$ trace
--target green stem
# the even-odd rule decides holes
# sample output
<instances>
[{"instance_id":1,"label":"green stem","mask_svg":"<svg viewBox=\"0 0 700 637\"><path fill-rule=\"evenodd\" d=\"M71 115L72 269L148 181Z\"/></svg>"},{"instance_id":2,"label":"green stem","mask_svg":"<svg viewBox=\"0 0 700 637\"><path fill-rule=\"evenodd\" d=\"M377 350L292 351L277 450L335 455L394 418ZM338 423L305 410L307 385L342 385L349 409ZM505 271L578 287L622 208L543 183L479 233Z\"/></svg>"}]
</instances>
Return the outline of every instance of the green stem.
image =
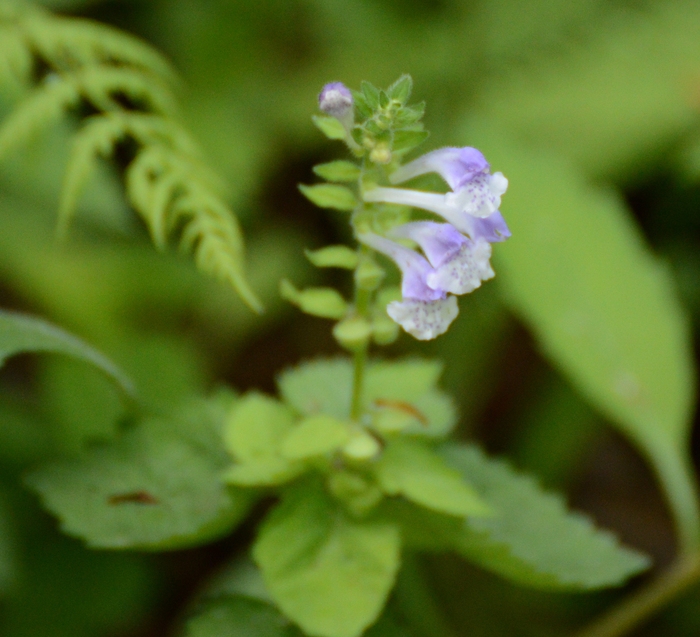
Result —
<instances>
[{"instance_id":1,"label":"green stem","mask_svg":"<svg viewBox=\"0 0 700 637\"><path fill-rule=\"evenodd\" d=\"M644 622L688 588L700 579L700 554L681 554L670 568L648 584L640 589L606 614L583 630L575 634L575 637L620 637Z\"/></svg>"},{"instance_id":2,"label":"green stem","mask_svg":"<svg viewBox=\"0 0 700 637\"><path fill-rule=\"evenodd\" d=\"M354 354L354 364L353 387L351 411L351 418L355 420L359 419L362 413L362 396L363 390L364 374L367 358L367 347L357 350Z\"/></svg>"},{"instance_id":3,"label":"green stem","mask_svg":"<svg viewBox=\"0 0 700 637\"><path fill-rule=\"evenodd\" d=\"M367 359L368 345L355 351L353 361L354 365L351 416L352 419L357 420L361 417L363 403L362 399L363 391L364 375ZM355 300L355 312L362 317L368 317L371 297L371 291L356 287ZM366 251L366 247L362 246L361 252Z\"/></svg>"}]
</instances>

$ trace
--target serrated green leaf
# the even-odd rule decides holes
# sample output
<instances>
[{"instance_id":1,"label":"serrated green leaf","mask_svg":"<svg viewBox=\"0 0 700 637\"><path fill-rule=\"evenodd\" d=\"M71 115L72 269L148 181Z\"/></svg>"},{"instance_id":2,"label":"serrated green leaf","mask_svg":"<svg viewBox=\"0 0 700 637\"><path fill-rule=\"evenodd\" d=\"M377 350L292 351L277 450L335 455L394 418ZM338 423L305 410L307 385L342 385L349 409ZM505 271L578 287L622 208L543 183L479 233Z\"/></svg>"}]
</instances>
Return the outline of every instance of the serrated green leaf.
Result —
<instances>
[{"instance_id":1,"label":"serrated green leaf","mask_svg":"<svg viewBox=\"0 0 700 637\"><path fill-rule=\"evenodd\" d=\"M0 367L8 357L21 353L47 352L64 354L91 364L106 375L110 379L127 395L133 398L135 394L133 383L115 364L102 354L78 338L47 322L31 316L0 310Z\"/></svg>"},{"instance_id":2,"label":"serrated green leaf","mask_svg":"<svg viewBox=\"0 0 700 637\"><path fill-rule=\"evenodd\" d=\"M346 269L356 269L359 259L358 253L347 246L341 245L330 246L314 251L304 251L310 262L317 267L336 267Z\"/></svg>"},{"instance_id":3,"label":"serrated green leaf","mask_svg":"<svg viewBox=\"0 0 700 637\"><path fill-rule=\"evenodd\" d=\"M389 407L413 416L414 421L405 429L408 434L441 437L448 433L456 422L456 412L450 397L434 388L441 370L438 362L409 359L403 361L381 362L372 361L367 367L364 397L366 407L370 412ZM342 419L349 418L352 387L352 364L346 359L311 361L284 372L278 379L278 385L284 400L301 413L308 415L323 413Z\"/></svg>"},{"instance_id":4,"label":"serrated green leaf","mask_svg":"<svg viewBox=\"0 0 700 637\"><path fill-rule=\"evenodd\" d=\"M493 510L492 517L468 518L465 523L455 524L445 516L418 516L408 525L413 525L412 533L422 534L429 541L442 542L468 559L513 581L537 588L571 590L585 590L617 585L648 567L649 559L638 552L621 546L612 534L596 529L590 521L582 515L568 512L561 498L543 491L532 478L515 472L504 462L489 459L478 448L455 445L443 447L442 455L474 488ZM427 524L421 530L419 518Z\"/></svg>"},{"instance_id":5,"label":"serrated green leaf","mask_svg":"<svg viewBox=\"0 0 700 637\"><path fill-rule=\"evenodd\" d=\"M407 74L404 74L387 89L388 96L393 100L397 101L403 105L408 101L412 90L413 83L411 76Z\"/></svg>"},{"instance_id":6,"label":"serrated green leaf","mask_svg":"<svg viewBox=\"0 0 700 637\"><path fill-rule=\"evenodd\" d=\"M290 626L287 619L275 608L269 604L249 597L228 595L208 602L200 609L196 615L188 620L181 637L250 637L291 637L301 634Z\"/></svg>"},{"instance_id":7,"label":"serrated green leaf","mask_svg":"<svg viewBox=\"0 0 700 637\"><path fill-rule=\"evenodd\" d=\"M374 469L379 485L387 495L401 495L422 506L444 513L457 516L483 516L491 514L489 507L455 469L449 466L423 442L400 437L389 441Z\"/></svg>"},{"instance_id":8,"label":"serrated green leaf","mask_svg":"<svg viewBox=\"0 0 700 637\"><path fill-rule=\"evenodd\" d=\"M280 447L283 439L291 430L295 420L294 415L289 408L278 401L262 394L252 393L237 401L228 416L224 431L224 444L237 463L223 474L225 480L233 484L249 486L282 484L303 470L302 466L291 462L280 454Z\"/></svg>"},{"instance_id":9,"label":"serrated green leaf","mask_svg":"<svg viewBox=\"0 0 700 637\"><path fill-rule=\"evenodd\" d=\"M379 103L381 108L386 108L390 105L390 100L388 96L385 91L381 90L380 89L379 96Z\"/></svg>"},{"instance_id":10,"label":"serrated green leaf","mask_svg":"<svg viewBox=\"0 0 700 637\"><path fill-rule=\"evenodd\" d=\"M332 162L317 165L313 167L314 173L324 179L334 182L351 182L355 181L359 178L361 171L358 165L352 162L344 160L337 160Z\"/></svg>"},{"instance_id":11,"label":"serrated green leaf","mask_svg":"<svg viewBox=\"0 0 700 637\"><path fill-rule=\"evenodd\" d=\"M264 522L253 548L253 556L262 571L267 588L283 612L309 634L324 637L357 637L378 618L394 582L399 563L400 540L397 527L391 524L369 520L357 521L351 519L319 489L300 488L290 492Z\"/></svg>"},{"instance_id":12,"label":"serrated green leaf","mask_svg":"<svg viewBox=\"0 0 700 637\"><path fill-rule=\"evenodd\" d=\"M352 191L345 187L332 184L319 184L311 186L300 184L299 189L311 202L320 207L334 209L342 211L352 211L357 207L358 203Z\"/></svg>"},{"instance_id":13,"label":"serrated green leaf","mask_svg":"<svg viewBox=\"0 0 700 637\"><path fill-rule=\"evenodd\" d=\"M368 105L373 112L377 110L379 106L380 91L370 83L364 80L361 84L361 90L364 97Z\"/></svg>"},{"instance_id":14,"label":"serrated green leaf","mask_svg":"<svg viewBox=\"0 0 700 637\"><path fill-rule=\"evenodd\" d=\"M288 280L284 279L280 283L280 293L283 298L296 305L305 313L323 318L334 319L341 319L347 312L348 308L347 304L340 294L334 288L325 288L321 287L313 288L309 288L299 291Z\"/></svg>"},{"instance_id":15,"label":"serrated green leaf","mask_svg":"<svg viewBox=\"0 0 700 637\"><path fill-rule=\"evenodd\" d=\"M292 428L282 441L281 454L286 458L293 460L299 460L334 452L339 449L350 440L351 431L348 423L326 415L319 415L305 418Z\"/></svg>"},{"instance_id":16,"label":"serrated green leaf","mask_svg":"<svg viewBox=\"0 0 700 637\"><path fill-rule=\"evenodd\" d=\"M400 152L412 149L423 143L429 136L429 131L398 130L394 133L392 145L392 150L396 152Z\"/></svg>"},{"instance_id":17,"label":"serrated green leaf","mask_svg":"<svg viewBox=\"0 0 700 637\"><path fill-rule=\"evenodd\" d=\"M328 138L334 140L344 140L346 136L346 131L340 122L335 118L327 116L322 116L314 115L312 117L312 121L323 134Z\"/></svg>"},{"instance_id":18,"label":"serrated green leaf","mask_svg":"<svg viewBox=\"0 0 700 637\"><path fill-rule=\"evenodd\" d=\"M527 151L502 139L499 133L484 123L478 141L493 163L519 186L507 194L508 208L503 210L516 241L506 242L493 256L507 302L531 325L545 352L569 376L579 390L637 444L652 461L667 492L685 543L696 544L700 539L697 496L687 451L694 399L694 374L690 333L687 318L678 301L670 273L646 248L619 196L588 185L565 160L547 153Z\"/></svg>"},{"instance_id":19,"label":"serrated green leaf","mask_svg":"<svg viewBox=\"0 0 700 637\"><path fill-rule=\"evenodd\" d=\"M252 493L228 487L221 483L220 476L228 461L219 443L216 448L209 439L220 439L222 414L210 423L211 416L204 412L186 424L177 421L152 418L140 423L112 444L93 447L79 458L49 463L30 473L25 481L39 495L45 507L59 518L64 532L83 539L90 547L115 549L168 550L201 543L228 532L244 517L252 501Z\"/></svg>"}]
</instances>

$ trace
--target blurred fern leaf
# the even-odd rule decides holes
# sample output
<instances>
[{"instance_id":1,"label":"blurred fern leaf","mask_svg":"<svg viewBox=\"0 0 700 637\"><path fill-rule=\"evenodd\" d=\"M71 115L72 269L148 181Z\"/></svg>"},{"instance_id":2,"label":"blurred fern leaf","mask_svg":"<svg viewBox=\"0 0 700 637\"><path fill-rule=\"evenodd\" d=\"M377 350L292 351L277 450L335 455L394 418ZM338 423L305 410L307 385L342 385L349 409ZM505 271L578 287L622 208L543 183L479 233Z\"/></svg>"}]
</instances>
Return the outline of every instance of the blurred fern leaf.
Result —
<instances>
[{"instance_id":1,"label":"blurred fern leaf","mask_svg":"<svg viewBox=\"0 0 700 637\"><path fill-rule=\"evenodd\" d=\"M23 97L0 125L0 159L37 132L69 113L81 117L80 127L75 136L63 184L58 213L58 234L65 235L84 187L101 158L109 158L118 150L124 169L124 180L128 199L145 222L157 249L164 249L173 238L183 250L192 251L198 268L231 284L245 302L257 312L262 306L245 279L243 238L238 223L224 199L220 182L204 163L197 145L176 120L176 103L170 87L177 79L167 60L145 43L110 27L87 20L57 17L39 8L0 1L0 91L3 86L23 86Z\"/></svg>"}]
</instances>

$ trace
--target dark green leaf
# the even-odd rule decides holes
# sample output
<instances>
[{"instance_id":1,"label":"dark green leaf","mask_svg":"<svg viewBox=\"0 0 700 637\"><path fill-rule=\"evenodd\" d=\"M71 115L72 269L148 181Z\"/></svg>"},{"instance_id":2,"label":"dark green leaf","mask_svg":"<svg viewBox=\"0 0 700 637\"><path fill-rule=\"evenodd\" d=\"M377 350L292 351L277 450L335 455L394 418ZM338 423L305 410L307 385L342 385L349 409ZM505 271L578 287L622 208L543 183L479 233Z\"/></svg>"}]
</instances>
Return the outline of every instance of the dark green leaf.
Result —
<instances>
[{"instance_id":1,"label":"dark green leaf","mask_svg":"<svg viewBox=\"0 0 700 637\"><path fill-rule=\"evenodd\" d=\"M189 420L165 420L153 418L140 423L113 444L97 446L77 459L52 462L28 474L27 484L40 495L46 508L59 517L62 529L67 533L84 539L90 546L113 549L134 548L152 550L164 550L202 543L229 531L242 519L251 504L252 493L228 487L221 482L220 474L230 462L220 443L223 414L209 413L202 409Z\"/></svg>"},{"instance_id":2,"label":"dark green leaf","mask_svg":"<svg viewBox=\"0 0 700 637\"><path fill-rule=\"evenodd\" d=\"M0 366L9 357L20 353L35 352L47 352L65 354L93 365L105 374L126 394L133 397L135 392L132 382L118 367L102 354L78 338L47 322L34 317L7 311L0 311Z\"/></svg>"},{"instance_id":3,"label":"dark green leaf","mask_svg":"<svg viewBox=\"0 0 700 637\"><path fill-rule=\"evenodd\" d=\"M532 478L516 473L503 462L489 459L477 448L453 445L443 448L444 458L461 473L493 511L491 517L469 518L464 522L455 522L446 516L413 510L403 509L406 542L441 550L451 547L468 559L513 581L538 588L570 590L584 590L617 585L648 567L649 561L645 556L633 550L622 547L610 533L598 530L582 515L568 512L561 498L542 491Z\"/></svg>"}]
</instances>

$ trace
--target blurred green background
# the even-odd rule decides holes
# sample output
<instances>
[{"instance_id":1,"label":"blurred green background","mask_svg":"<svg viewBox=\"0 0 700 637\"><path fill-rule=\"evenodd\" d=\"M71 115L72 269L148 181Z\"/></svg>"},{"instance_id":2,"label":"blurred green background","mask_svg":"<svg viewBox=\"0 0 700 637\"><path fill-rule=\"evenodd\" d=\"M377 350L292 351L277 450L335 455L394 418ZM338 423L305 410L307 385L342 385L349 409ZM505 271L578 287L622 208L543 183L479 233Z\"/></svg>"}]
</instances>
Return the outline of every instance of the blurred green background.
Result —
<instances>
[{"instance_id":1,"label":"blurred green background","mask_svg":"<svg viewBox=\"0 0 700 637\"><path fill-rule=\"evenodd\" d=\"M0 305L46 316L101 349L131 373L148 402L166 405L182 395L201 393L225 382L237 388L273 391L276 372L307 357L338 353L326 322L302 315L278 299L277 284L282 275L298 283L349 286L337 273L311 271L302 250L350 239L343 213L318 211L298 193L297 183L313 181L311 165L343 154L342 148L324 139L310 121L321 85L338 79L355 88L364 79L385 87L405 71L414 77L414 99L427 101L428 150L443 145L479 145L488 155L490 140L503 138L519 150L521 158L545 156L569 169L573 183L606 190L639 229L646 243L673 274L673 285L697 330L700 318L700 3L691 1L511 0L180 0L102 1L57 0L43 4L62 13L101 20L144 38L166 54L183 76L179 92L184 120L228 186L228 199L245 228L250 280L267 307L263 316L254 316L229 289L198 274L188 259L154 251L144 228L126 204L116 171L106 162L89 187L67 244L57 246L52 237L61 179L75 122L67 120L0 165ZM7 529L0 544L0 635L9 637L152 636L176 632L187 603L225 558L245 550L254 523L212 546L157 556L93 552L58 534L55 524L22 488L21 472L44 457L75 453L89 442L111 438L121 406L107 383L79 364L52 357L17 357L0 372L0 504ZM516 466L535 472L546 486L564 489L572 504L653 557L658 568L668 563L675 551L672 523L652 474L638 455L542 353L526 324L506 307L519 307L508 288L508 261L503 261L505 285L498 278L460 302L461 316L447 335L424 346L404 336L385 355L438 356L445 361L444 384L461 407L460 436L479 439L490 452L508 455ZM555 636L581 625L622 594L553 595L523 590L449 557L422 560L447 635ZM692 590L637 635L700 635L700 590ZM502 209L504 216L557 214L558 210L524 209L526 184L512 178ZM425 617L414 617L410 596L400 584L392 604L418 635L432 633ZM0 94L0 117L10 111L15 97L9 89Z\"/></svg>"}]
</instances>

